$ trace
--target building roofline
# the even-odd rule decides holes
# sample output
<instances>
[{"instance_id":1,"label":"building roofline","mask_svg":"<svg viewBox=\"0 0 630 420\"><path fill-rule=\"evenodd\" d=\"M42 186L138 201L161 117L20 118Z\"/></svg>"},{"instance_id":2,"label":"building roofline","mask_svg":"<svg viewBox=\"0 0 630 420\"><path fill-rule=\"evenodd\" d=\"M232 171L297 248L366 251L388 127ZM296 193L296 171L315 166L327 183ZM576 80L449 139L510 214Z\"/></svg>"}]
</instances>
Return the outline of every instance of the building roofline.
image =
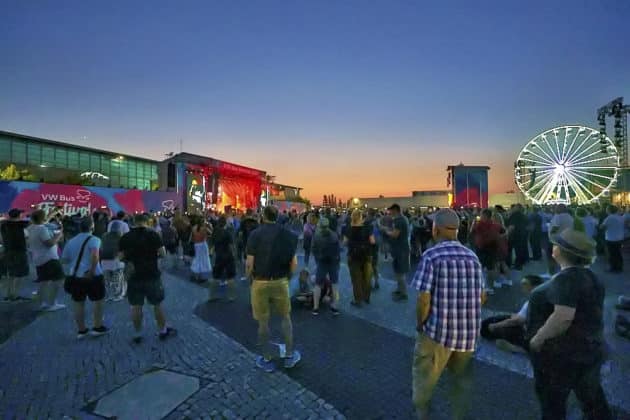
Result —
<instances>
[{"instance_id":1,"label":"building roofline","mask_svg":"<svg viewBox=\"0 0 630 420\"><path fill-rule=\"evenodd\" d=\"M224 160L218 159L213 157L205 156L187 152L180 152L164 160L169 161L174 160L178 157L182 157L187 156L198 159L211 161L214 163L225 163L239 167L260 172L262 174L266 174L267 172L263 170L256 168L250 167Z\"/></svg>"},{"instance_id":2,"label":"building roofline","mask_svg":"<svg viewBox=\"0 0 630 420\"><path fill-rule=\"evenodd\" d=\"M154 163L159 163L159 160L150 159L123 153L79 145L67 142L65 142L38 137L23 134L0 130L0 135L19 138L25 140L29 140L56 146L70 147L80 149L86 151L98 153L107 154L114 156L121 156L131 159Z\"/></svg>"},{"instance_id":3,"label":"building roofline","mask_svg":"<svg viewBox=\"0 0 630 420\"><path fill-rule=\"evenodd\" d=\"M301 187L293 186L285 184L274 182L273 182L269 184L273 185L285 188L292 189L302 190L303 188Z\"/></svg>"},{"instance_id":4,"label":"building roofline","mask_svg":"<svg viewBox=\"0 0 630 420\"><path fill-rule=\"evenodd\" d=\"M423 192L436 192L447 193L451 191L450 189L437 189L433 190L413 190L412 193Z\"/></svg>"},{"instance_id":5,"label":"building roofline","mask_svg":"<svg viewBox=\"0 0 630 420\"><path fill-rule=\"evenodd\" d=\"M449 165L446 170L450 170L454 168L460 168L479 169L483 169L488 170L492 169L488 166L478 165L463 165L459 164L461 165Z\"/></svg>"}]
</instances>

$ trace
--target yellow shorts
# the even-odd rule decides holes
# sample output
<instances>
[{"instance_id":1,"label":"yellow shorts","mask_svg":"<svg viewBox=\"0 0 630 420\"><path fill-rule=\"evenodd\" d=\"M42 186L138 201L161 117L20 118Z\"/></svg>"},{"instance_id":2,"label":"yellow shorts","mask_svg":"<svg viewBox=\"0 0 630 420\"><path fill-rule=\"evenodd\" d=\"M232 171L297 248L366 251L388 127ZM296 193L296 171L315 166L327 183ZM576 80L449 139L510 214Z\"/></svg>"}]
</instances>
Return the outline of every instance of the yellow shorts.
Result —
<instances>
[{"instance_id":1,"label":"yellow shorts","mask_svg":"<svg viewBox=\"0 0 630 420\"><path fill-rule=\"evenodd\" d=\"M258 321L269 319L272 312L281 316L286 316L290 314L291 308L288 278L268 281L254 280L251 287L251 301L253 314L253 318Z\"/></svg>"}]
</instances>

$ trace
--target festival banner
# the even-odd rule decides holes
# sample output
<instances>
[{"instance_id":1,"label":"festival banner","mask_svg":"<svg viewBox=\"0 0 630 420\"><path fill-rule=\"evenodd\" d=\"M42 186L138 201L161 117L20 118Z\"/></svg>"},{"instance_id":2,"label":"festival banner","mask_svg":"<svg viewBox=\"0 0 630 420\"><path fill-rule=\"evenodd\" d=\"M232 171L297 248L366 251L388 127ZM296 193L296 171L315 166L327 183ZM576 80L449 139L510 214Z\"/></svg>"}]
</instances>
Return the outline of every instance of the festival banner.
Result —
<instances>
[{"instance_id":1,"label":"festival banner","mask_svg":"<svg viewBox=\"0 0 630 420\"><path fill-rule=\"evenodd\" d=\"M54 210L58 209L65 215L73 215L79 213L83 215L89 215L98 210L108 210L112 213L123 211L130 214L145 212L171 211L177 208L181 208L181 198L175 192L157 192L128 189L56 184L38 183L18 181L0 181L0 213L7 213L10 208L18 208L28 214L37 209L42 209L49 213Z\"/></svg>"}]
</instances>

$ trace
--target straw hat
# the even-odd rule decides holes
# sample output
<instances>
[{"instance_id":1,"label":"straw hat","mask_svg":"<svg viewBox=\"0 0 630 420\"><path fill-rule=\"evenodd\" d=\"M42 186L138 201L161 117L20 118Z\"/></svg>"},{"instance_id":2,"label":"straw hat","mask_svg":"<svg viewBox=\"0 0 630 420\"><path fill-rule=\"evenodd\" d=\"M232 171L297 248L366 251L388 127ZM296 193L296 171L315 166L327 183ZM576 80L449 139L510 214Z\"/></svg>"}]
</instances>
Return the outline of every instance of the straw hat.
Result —
<instances>
[{"instance_id":1,"label":"straw hat","mask_svg":"<svg viewBox=\"0 0 630 420\"><path fill-rule=\"evenodd\" d=\"M583 232L570 228L562 231L559 234L555 235L551 238L551 242L561 248L565 251L577 256L588 259L596 257L596 242Z\"/></svg>"}]
</instances>

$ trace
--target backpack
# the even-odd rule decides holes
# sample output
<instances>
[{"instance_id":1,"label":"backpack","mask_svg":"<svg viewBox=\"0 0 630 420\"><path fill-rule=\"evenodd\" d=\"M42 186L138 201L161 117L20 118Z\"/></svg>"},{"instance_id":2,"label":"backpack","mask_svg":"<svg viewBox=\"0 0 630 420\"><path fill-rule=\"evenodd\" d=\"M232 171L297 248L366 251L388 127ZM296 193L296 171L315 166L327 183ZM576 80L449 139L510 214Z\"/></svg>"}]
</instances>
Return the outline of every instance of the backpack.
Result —
<instances>
[{"instance_id":1,"label":"backpack","mask_svg":"<svg viewBox=\"0 0 630 420\"><path fill-rule=\"evenodd\" d=\"M162 229L162 239L165 246L166 247L172 246L176 246L178 242L178 240L177 231L171 226L164 226Z\"/></svg>"},{"instance_id":2,"label":"backpack","mask_svg":"<svg viewBox=\"0 0 630 420\"><path fill-rule=\"evenodd\" d=\"M119 250L119 246L120 236L115 233L110 232L103 235L102 241L100 255L101 260L112 260L116 259Z\"/></svg>"},{"instance_id":3,"label":"backpack","mask_svg":"<svg viewBox=\"0 0 630 420\"><path fill-rule=\"evenodd\" d=\"M322 235L323 245L321 256L321 261L327 263L332 263L338 261L339 257L340 249L339 242L335 235L332 232Z\"/></svg>"}]
</instances>

